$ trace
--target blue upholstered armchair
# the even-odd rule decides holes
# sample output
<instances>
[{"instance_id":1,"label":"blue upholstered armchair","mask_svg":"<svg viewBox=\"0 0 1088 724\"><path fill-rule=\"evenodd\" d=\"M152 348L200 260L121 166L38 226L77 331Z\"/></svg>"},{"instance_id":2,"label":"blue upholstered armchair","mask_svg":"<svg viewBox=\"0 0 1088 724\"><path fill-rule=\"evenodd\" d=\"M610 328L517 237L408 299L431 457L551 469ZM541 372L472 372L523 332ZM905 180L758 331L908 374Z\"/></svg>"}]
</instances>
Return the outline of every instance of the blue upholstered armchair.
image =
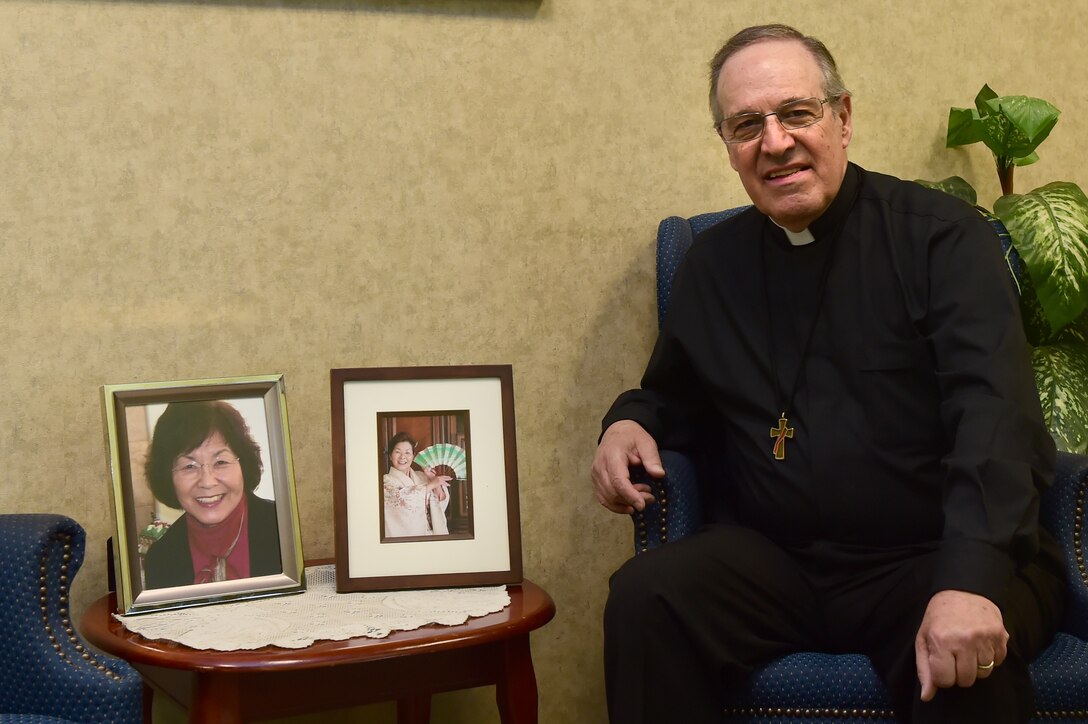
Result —
<instances>
[{"instance_id":1,"label":"blue upholstered armchair","mask_svg":"<svg viewBox=\"0 0 1088 724\"><path fill-rule=\"evenodd\" d=\"M69 610L69 587L84 559L85 532L75 521L59 515L33 514L0 514L0 724L55 724L74 721L86 724L132 724L143 720L143 685L137 672L124 662L90 650L76 631Z\"/></svg>"},{"instance_id":2,"label":"blue upholstered armchair","mask_svg":"<svg viewBox=\"0 0 1088 724\"><path fill-rule=\"evenodd\" d=\"M724 722L762 724L806 723L817 724L844 724L852 722L896 724L885 689L867 657L860 655L835 655L805 652L789 655L768 664L743 685L723 693ZM1088 723L1088 570L1085 563L1087 542L1081 537L1086 493L1088 489L1088 458L1059 453L1055 486L1042 498L1042 520L1063 546L1069 589L1069 605L1064 624L1051 645L1031 666L1037 711L1033 722L1053 724ZM657 502L634 516L636 554L691 534L703 520L703 505L694 462L676 452L662 451L662 460L668 476L659 482L643 476L639 479L652 485ZM674 273L697 233L743 210L743 207L689 218L670 217L660 223L657 244L657 290L659 325L665 318ZM1009 235L997 219L990 219L1005 245Z\"/></svg>"}]
</instances>

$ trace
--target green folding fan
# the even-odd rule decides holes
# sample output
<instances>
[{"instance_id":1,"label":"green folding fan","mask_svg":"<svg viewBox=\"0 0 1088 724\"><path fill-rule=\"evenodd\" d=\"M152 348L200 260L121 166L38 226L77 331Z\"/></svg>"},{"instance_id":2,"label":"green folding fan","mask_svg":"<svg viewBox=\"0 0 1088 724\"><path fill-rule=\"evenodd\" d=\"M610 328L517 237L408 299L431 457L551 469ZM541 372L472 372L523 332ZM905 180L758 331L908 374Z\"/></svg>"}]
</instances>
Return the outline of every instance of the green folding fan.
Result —
<instances>
[{"instance_id":1,"label":"green folding fan","mask_svg":"<svg viewBox=\"0 0 1088 724\"><path fill-rule=\"evenodd\" d=\"M455 472L456 477L462 479L467 477L467 458L466 451L461 447L448 443L437 443L422 450L414 457L414 462L424 468L442 466L447 466Z\"/></svg>"}]
</instances>

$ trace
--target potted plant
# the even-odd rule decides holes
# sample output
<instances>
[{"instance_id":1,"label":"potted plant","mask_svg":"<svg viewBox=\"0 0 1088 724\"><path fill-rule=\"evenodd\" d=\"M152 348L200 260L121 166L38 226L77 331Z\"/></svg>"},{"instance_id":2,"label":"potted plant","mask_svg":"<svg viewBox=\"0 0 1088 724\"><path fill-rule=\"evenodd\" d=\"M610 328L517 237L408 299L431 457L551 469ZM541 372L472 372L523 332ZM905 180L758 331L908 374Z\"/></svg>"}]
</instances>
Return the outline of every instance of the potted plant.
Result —
<instances>
[{"instance_id":1,"label":"potted plant","mask_svg":"<svg viewBox=\"0 0 1088 724\"><path fill-rule=\"evenodd\" d=\"M1072 182L1052 182L1025 194L1013 193L1013 169L1038 161L1036 150L1053 129L1061 112L1045 100L1023 96L999 96L986 84L975 99L975 107L950 109L946 144L948 148L983 142L993 154L1003 195L994 202L992 214L999 218L1009 232L1011 246L1006 256L1019 284L1025 331L1032 348L1032 360L1044 416L1059 449L1082 453L1088 452L1088 248L1088 197ZM976 192L967 181L957 176L938 182L918 181L924 185L938 188L978 206Z\"/></svg>"}]
</instances>

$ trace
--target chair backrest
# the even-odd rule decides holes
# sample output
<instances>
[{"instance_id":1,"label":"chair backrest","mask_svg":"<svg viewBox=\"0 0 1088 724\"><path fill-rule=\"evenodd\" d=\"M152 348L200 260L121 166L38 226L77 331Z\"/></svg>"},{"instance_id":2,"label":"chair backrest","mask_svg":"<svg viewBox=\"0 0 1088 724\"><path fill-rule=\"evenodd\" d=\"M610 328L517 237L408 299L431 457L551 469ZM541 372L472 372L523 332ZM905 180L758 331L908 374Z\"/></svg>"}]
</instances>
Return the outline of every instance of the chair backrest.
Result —
<instances>
[{"instance_id":1,"label":"chair backrest","mask_svg":"<svg viewBox=\"0 0 1088 724\"><path fill-rule=\"evenodd\" d=\"M64 637L66 632L56 622L69 617L58 609L61 605L67 608L67 591L50 590L53 582L70 581L81 565L84 557L85 532L74 520L58 515L36 514L0 516L0 605L0 705L0 712L20 712L35 711L40 681L59 655L51 638ZM64 692L54 690L53 695L63 696Z\"/></svg>"},{"instance_id":2,"label":"chair backrest","mask_svg":"<svg viewBox=\"0 0 1088 724\"><path fill-rule=\"evenodd\" d=\"M656 269L658 322L659 328L663 323L666 315L672 282L678 267L689 249L695 236L708 228L749 208L745 206L717 212L711 212L688 218L671 216L661 221L659 225L656 247Z\"/></svg>"},{"instance_id":3,"label":"chair backrest","mask_svg":"<svg viewBox=\"0 0 1088 724\"><path fill-rule=\"evenodd\" d=\"M1085 494L1088 487L1088 457L1059 452L1057 470L1053 487L1044 493L1041 500L1040 519L1044 527L1055 537L1062 548L1068 595L1065 619L1062 630L1075 635L1081 639L1088 640L1088 570L1085 565L1088 560L1088 539L1083 534L1082 528L1084 518Z\"/></svg>"},{"instance_id":4,"label":"chair backrest","mask_svg":"<svg viewBox=\"0 0 1088 724\"><path fill-rule=\"evenodd\" d=\"M85 531L73 520L63 516L47 514L10 514L0 517L0 579L3 583L0 593L0 669L5 670L8 656L21 660L11 662L13 670L26 666L23 660L28 651L54 651L44 625L31 626L28 622L39 622L58 613L54 608L61 605L61 597L56 591L42 592L43 581L70 581L82 565L85 549ZM5 690L14 695L14 686L2 686L0 690L0 711L4 710ZM30 635L40 640L29 641Z\"/></svg>"},{"instance_id":5,"label":"chair backrest","mask_svg":"<svg viewBox=\"0 0 1088 724\"><path fill-rule=\"evenodd\" d=\"M141 721L143 714L143 687L137 672L127 663L89 650L76 629L72 617L70 587L84 560L86 535L79 523L65 516L49 514L0 514L0 699L0 721L77 721L89 724L115 724Z\"/></svg>"}]
</instances>

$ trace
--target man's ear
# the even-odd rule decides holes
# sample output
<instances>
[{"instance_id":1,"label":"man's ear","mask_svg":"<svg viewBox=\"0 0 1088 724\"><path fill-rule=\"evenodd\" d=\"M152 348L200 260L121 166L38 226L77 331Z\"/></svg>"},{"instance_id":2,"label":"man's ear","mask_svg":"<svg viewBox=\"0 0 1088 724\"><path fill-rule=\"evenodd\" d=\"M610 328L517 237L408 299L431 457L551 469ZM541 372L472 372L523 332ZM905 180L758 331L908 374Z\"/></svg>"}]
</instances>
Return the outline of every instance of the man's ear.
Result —
<instances>
[{"instance_id":1,"label":"man's ear","mask_svg":"<svg viewBox=\"0 0 1088 724\"><path fill-rule=\"evenodd\" d=\"M847 148L852 138L852 97L849 95L844 95L839 102L839 107L837 114L842 127L842 148Z\"/></svg>"}]
</instances>

